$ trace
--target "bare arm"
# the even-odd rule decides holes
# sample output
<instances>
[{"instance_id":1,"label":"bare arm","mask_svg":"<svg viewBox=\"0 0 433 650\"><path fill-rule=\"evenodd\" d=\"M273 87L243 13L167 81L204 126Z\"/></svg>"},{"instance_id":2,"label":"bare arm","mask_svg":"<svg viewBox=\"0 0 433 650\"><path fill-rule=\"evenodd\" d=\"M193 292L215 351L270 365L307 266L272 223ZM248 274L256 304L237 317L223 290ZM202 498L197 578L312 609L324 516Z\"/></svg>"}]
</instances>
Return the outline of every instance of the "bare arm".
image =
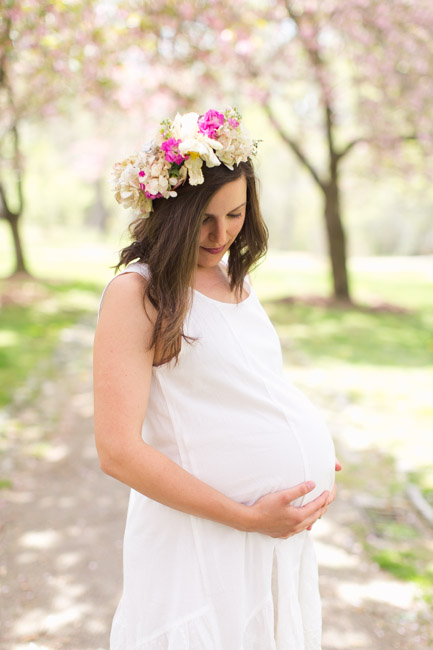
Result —
<instances>
[{"instance_id":1,"label":"bare arm","mask_svg":"<svg viewBox=\"0 0 433 650\"><path fill-rule=\"evenodd\" d=\"M154 350L149 348L155 314L151 305L146 305L148 317L145 312L142 299L145 280L134 272L117 277L107 289L95 336L94 353L95 439L101 467L103 471L150 498L175 509L224 524L239 530L260 532L275 537L287 537L307 528L325 512L330 495L327 491L306 506L297 509L289 504L312 489L307 483L263 497L252 506L237 503L192 475L162 453L144 442L141 436L141 429L149 397Z\"/></svg>"}]
</instances>

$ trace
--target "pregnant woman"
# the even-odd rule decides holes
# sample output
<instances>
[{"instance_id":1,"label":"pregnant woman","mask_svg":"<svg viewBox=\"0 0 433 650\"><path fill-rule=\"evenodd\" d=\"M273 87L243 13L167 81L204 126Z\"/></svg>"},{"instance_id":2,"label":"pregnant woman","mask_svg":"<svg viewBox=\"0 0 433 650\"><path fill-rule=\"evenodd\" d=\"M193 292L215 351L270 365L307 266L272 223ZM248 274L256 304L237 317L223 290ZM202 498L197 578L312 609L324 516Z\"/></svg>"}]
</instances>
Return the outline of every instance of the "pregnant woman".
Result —
<instances>
[{"instance_id":1,"label":"pregnant woman","mask_svg":"<svg viewBox=\"0 0 433 650\"><path fill-rule=\"evenodd\" d=\"M260 213L252 160L256 148L234 108L221 113L212 109L202 116L190 113L163 122L155 139L137 154L114 166L114 188L118 202L133 210L132 243L121 252L119 267L126 267L108 285L103 295L94 346L95 438L102 470L131 487L123 550L124 590L113 619L109 650L320 650L321 616L316 562L309 531L334 498L335 451L323 419L306 397L284 378L279 338L253 290L248 272L266 252L267 230Z\"/></svg>"}]
</instances>

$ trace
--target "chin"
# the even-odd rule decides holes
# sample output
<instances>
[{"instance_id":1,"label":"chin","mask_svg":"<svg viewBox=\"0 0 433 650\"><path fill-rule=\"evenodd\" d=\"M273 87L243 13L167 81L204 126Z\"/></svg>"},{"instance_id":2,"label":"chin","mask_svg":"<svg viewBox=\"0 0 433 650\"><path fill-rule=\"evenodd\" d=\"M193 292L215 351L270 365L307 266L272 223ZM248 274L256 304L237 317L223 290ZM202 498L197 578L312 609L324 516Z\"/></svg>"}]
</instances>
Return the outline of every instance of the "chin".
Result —
<instances>
[{"instance_id":1,"label":"chin","mask_svg":"<svg viewBox=\"0 0 433 650\"><path fill-rule=\"evenodd\" d=\"M199 252L197 264L202 267L206 267L210 268L218 265L221 261L227 251L224 250L220 253L216 254L212 254L201 251Z\"/></svg>"},{"instance_id":2,"label":"chin","mask_svg":"<svg viewBox=\"0 0 433 650\"><path fill-rule=\"evenodd\" d=\"M218 266L218 265L221 260L222 256L214 260L208 260L202 261L199 259L197 264L199 267L208 268L212 268Z\"/></svg>"}]
</instances>

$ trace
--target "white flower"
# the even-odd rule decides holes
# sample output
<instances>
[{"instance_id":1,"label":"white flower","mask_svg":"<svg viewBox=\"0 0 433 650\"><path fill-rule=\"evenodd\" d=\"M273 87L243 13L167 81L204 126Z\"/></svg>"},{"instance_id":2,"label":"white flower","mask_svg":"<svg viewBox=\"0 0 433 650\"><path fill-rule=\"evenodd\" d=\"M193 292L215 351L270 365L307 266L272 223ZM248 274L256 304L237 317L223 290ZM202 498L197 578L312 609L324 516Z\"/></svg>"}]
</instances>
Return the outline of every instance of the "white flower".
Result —
<instances>
[{"instance_id":1,"label":"white flower","mask_svg":"<svg viewBox=\"0 0 433 650\"><path fill-rule=\"evenodd\" d=\"M203 137L191 138L182 142L179 146L179 150L182 155L191 154L196 154L202 158L206 163L208 167L219 166L220 162L214 152L214 148L219 149L223 148L217 141L213 141L205 136L201 136Z\"/></svg>"},{"instance_id":2,"label":"white flower","mask_svg":"<svg viewBox=\"0 0 433 650\"><path fill-rule=\"evenodd\" d=\"M199 132L198 127L199 114L192 112L183 115L177 114L173 122L171 132L173 137L182 141L182 142L190 138L195 138Z\"/></svg>"}]
</instances>

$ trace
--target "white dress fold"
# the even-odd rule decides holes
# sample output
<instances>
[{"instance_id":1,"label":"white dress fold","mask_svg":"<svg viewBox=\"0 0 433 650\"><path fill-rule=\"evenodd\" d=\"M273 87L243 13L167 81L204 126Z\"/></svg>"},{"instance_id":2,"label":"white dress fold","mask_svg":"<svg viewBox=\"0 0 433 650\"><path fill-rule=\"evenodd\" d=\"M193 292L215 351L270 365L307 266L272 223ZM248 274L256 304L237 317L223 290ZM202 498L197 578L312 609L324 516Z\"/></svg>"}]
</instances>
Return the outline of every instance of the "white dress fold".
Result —
<instances>
[{"instance_id":1,"label":"white dress fold","mask_svg":"<svg viewBox=\"0 0 433 650\"><path fill-rule=\"evenodd\" d=\"M303 505L333 486L335 459L333 442L322 417L305 395L284 378L280 340L249 282L249 296L237 305L214 300L194 290L192 307L185 323L186 333L198 338L193 344L183 342L178 362L154 367L148 406L142 431L143 439L199 478L238 502L251 504L264 494L294 486L305 480L315 480L316 488L294 505ZM321 650L321 613L317 567L311 537L308 530L282 541L257 533L246 533L166 507L131 489L123 546L123 592L112 622L110 650ZM147 265L135 262L124 271L148 275Z\"/></svg>"}]
</instances>

